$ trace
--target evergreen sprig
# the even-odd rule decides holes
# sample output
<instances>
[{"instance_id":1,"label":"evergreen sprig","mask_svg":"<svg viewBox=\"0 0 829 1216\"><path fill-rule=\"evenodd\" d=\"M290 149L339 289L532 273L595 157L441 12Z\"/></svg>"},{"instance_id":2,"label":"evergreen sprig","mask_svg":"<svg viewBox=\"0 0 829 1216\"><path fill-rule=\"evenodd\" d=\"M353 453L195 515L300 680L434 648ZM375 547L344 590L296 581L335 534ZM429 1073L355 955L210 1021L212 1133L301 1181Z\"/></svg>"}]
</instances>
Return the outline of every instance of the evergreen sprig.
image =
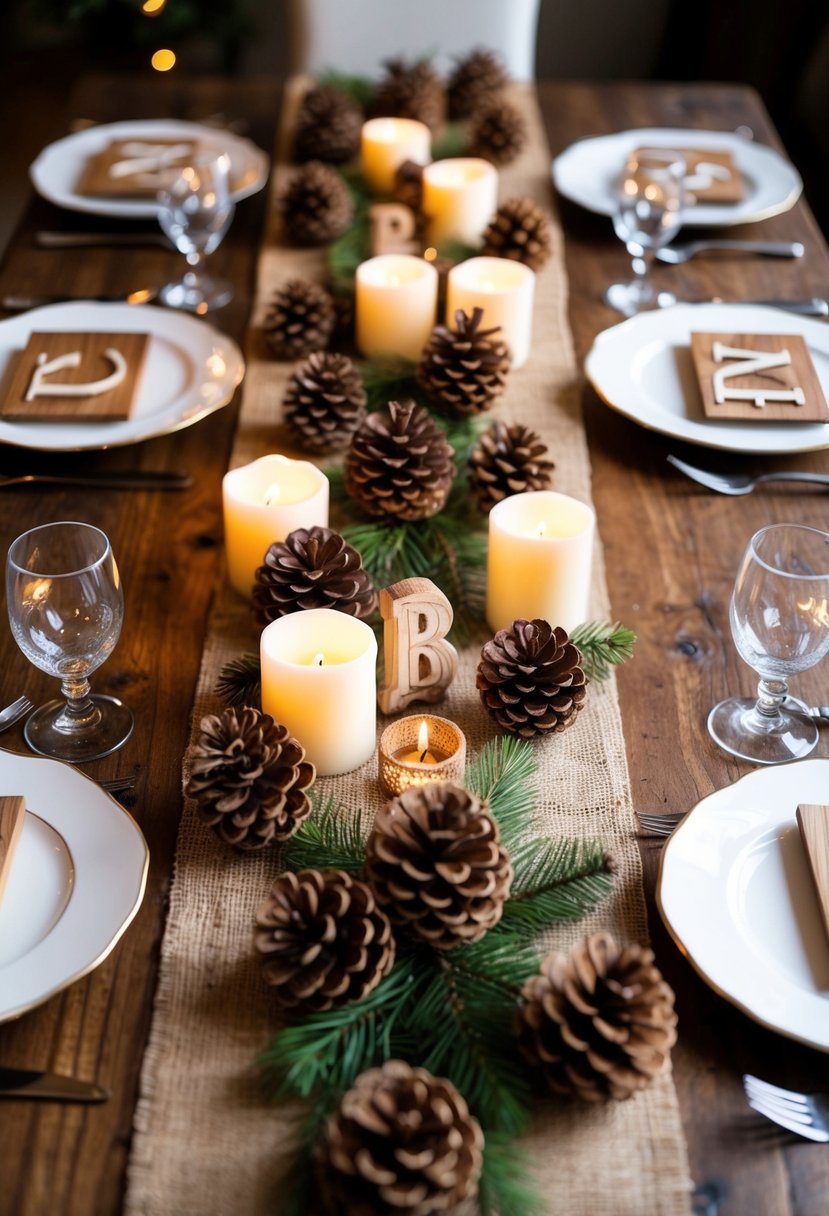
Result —
<instances>
[{"instance_id":1,"label":"evergreen sprig","mask_svg":"<svg viewBox=\"0 0 829 1216\"><path fill-rule=\"evenodd\" d=\"M506 902L498 931L516 931L534 934L557 922L578 919L608 895L613 884L611 860L601 842L558 839L547 839L543 841L526 841L510 852L515 874L510 896Z\"/></svg>"},{"instance_id":2,"label":"evergreen sprig","mask_svg":"<svg viewBox=\"0 0 829 1216\"><path fill-rule=\"evenodd\" d=\"M252 653L246 653L228 662L222 667L214 688L215 693L230 706L246 706L259 707L261 703L261 684L260 655Z\"/></svg>"},{"instance_id":3,"label":"evergreen sprig","mask_svg":"<svg viewBox=\"0 0 829 1216\"><path fill-rule=\"evenodd\" d=\"M432 159L436 160L459 157L464 155L468 146L468 138L463 125L456 122L448 122L442 132L432 143Z\"/></svg>"},{"instance_id":4,"label":"evergreen sprig","mask_svg":"<svg viewBox=\"0 0 829 1216\"><path fill-rule=\"evenodd\" d=\"M499 824L503 843L512 857L524 837L537 795L537 766L532 745L513 736L503 736L489 742L467 768L464 785L488 803L490 811Z\"/></svg>"},{"instance_id":5,"label":"evergreen sprig","mask_svg":"<svg viewBox=\"0 0 829 1216\"><path fill-rule=\"evenodd\" d=\"M491 1131L486 1136L482 1171L480 1179L478 1200L482 1216L512 1216L519 1213L523 1216L542 1216L544 1205L533 1183L532 1165L528 1155L514 1144L509 1136L503 1133Z\"/></svg>"},{"instance_id":6,"label":"evergreen sprig","mask_svg":"<svg viewBox=\"0 0 829 1216\"><path fill-rule=\"evenodd\" d=\"M611 624L604 622L587 622L574 628L569 638L582 654L582 667L588 679L601 683L608 678L611 666L620 664L632 656L636 637L635 633L618 622Z\"/></svg>"},{"instance_id":7,"label":"evergreen sprig","mask_svg":"<svg viewBox=\"0 0 829 1216\"><path fill-rule=\"evenodd\" d=\"M359 75L342 73L329 69L317 78L317 85L335 87L348 96L365 110L370 102L375 90L375 84L369 78Z\"/></svg>"},{"instance_id":8,"label":"evergreen sprig","mask_svg":"<svg viewBox=\"0 0 829 1216\"><path fill-rule=\"evenodd\" d=\"M348 813L331 796L322 796L315 790L309 794L313 812L303 821L295 834L284 846L284 858L289 868L296 870L311 868L334 868L352 872L361 871L365 856L365 841L368 831L366 812Z\"/></svg>"}]
</instances>

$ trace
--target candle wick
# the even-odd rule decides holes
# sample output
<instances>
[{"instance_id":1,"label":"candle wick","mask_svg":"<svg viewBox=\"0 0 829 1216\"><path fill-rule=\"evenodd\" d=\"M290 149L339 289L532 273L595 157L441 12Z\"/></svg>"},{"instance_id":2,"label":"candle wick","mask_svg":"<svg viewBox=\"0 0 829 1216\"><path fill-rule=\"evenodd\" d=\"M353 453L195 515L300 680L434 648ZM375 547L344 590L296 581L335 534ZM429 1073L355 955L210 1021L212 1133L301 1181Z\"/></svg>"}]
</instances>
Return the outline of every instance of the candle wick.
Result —
<instances>
[{"instance_id":1,"label":"candle wick","mask_svg":"<svg viewBox=\"0 0 829 1216\"><path fill-rule=\"evenodd\" d=\"M428 747L421 752L419 762L424 763L428 751Z\"/></svg>"}]
</instances>

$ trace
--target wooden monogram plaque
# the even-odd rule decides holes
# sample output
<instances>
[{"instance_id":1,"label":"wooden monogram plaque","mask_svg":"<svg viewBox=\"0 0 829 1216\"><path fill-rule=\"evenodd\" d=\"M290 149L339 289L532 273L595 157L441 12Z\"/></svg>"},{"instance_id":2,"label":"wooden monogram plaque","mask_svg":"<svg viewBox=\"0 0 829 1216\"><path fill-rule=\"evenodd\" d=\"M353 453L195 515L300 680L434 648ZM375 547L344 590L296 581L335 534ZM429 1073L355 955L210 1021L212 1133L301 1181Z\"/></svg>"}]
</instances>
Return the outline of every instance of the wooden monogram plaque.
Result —
<instances>
[{"instance_id":1,"label":"wooden monogram plaque","mask_svg":"<svg viewBox=\"0 0 829 1216\"><path fill-rule=\"evenodd\" d=\"M800 335L691 333L691 349L706 419L757 422L829 422L829 407L806 343Z\"/></svg>"},{"instance_id":2,"label":"wooden monogram plaque","mask_svg":"<svg viewBox=\"0 0 829 1216\"><path fill-rule=\"evenodd\" d=\"M104 149L88 158L76 187L77 192L84 195L118 197L153 197L170 178L171 172L191 162L198 151L198 144L191 139L153 138L132 138L111 141Z\"/></svg>"},{"instance_id":3,"label":"wooden monogram plaque","mask_svg":"<svg viewBox=\"0 0 829 1216\"><path fill-rule=\"evenodd\" d=\"M730 151L709 149L689 148L677 146L675 150L681 155L686 167L686 177L689 202L724 204L738 203L744 197L745 187L743 176L737 167ZM637 149L634 156L645 149Z\"/></svg>"},{"instance_id":4,"label":"wooden monogram plaque","mask_svg":"<svg viewBox=\"0 0 829 1216\"><path fill-rule=\"evenodd\" d=\"M106 421L128 419L133 406L137 387L145 359L149 336L142 333L47 333L33 332L17 361L0 412L4 419L22 421ZM82 386L86 391L72 391L73 386ZM61 386L69 391L60 393Z\"/></svg>"}]
</instances>

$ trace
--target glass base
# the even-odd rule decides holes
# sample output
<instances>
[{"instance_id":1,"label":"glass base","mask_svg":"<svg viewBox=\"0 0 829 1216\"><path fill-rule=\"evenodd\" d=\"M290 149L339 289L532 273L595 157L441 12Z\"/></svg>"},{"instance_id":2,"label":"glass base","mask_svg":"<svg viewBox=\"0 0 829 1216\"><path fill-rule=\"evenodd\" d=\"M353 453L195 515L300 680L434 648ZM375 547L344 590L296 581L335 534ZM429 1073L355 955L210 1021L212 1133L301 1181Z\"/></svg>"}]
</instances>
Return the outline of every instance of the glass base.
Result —
<instances>
[{"instance_id":1,"label":"glass base","mask_svg":"<svg viewBox=\"0 0 829 1216\"><path fill-rule=\"evenodd\" d=\"M627 317L631 317L642 311L663 307L668 303L675 302L675 297L668 298L672 293L658 292L647 281L635 280L627 283L617 283L610 286L603 295L604 302L616 311Z\"/></svg>"},{"instance_id":2,"label":"glass base","mask_svg":"<svg viewBox=\"0 0 829 1216\"><path fill-rule=\"evenodd\" d=\"M132 712L117 698L105 695L93 694L90 699L100 713L100 717L94 725L74 733L58 729L54 723L67 707L64 700L53 700L35 711L27 720L24 731L24 737L31 750L39 754L73 763L82 763L102 758L120 748L132 734L134 723Z\"/></svg>"},{"instance_id":3,"label":"glass base","mask_svg":"<svg viewBox=\"0 0 829 1216\"><path fill-rule=\"evenodd\" d=\"M777 714L768 717L758 712L756 698L728 698L712 708L708 718L708 731L714 741L729 754L755 764L780 764L803 758L812 752L817 743L819 735L815 723L809 715L796 707L803 704L788 696Z\"/></svg>"},{"instance_id":4,"label":"glass base","mask_svg":"<svg viewBox=\"0 0 829 1216\"><path fill-rule=\"evenodd\" d=\"M229 281L208 276L189 273L180 280L169 283L159 290L159 301L168 307L194 312L201 315L224 307L233 298L233 287Z\"/></svg>"}]
</instances>

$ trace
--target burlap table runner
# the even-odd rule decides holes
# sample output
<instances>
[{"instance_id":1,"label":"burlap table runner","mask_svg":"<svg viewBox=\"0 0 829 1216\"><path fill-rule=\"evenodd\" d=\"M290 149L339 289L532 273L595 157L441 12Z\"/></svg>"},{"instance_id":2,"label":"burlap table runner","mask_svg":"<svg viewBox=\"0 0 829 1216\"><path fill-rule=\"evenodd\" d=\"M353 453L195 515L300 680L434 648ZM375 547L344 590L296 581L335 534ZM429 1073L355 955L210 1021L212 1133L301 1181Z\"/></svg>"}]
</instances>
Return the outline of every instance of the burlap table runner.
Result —
<instances>
[{"instance_id":1,"label":"burlap table runner","mask_svg":"<svg viewBox=\"0 0 829 1216\"><path fill-rule=\"evenodd\" d=\"M151 1035L144 1062L125 1207L130 1216L212 1216L277 1214L299 1108L275 1107L264 1099L252 1063L274 1034L273 1008L252 952L252 916L274 877L274 858L268 855L238 856L220 845L196 818L192 804L185 799ZM596 1109L580 1104L546 1103L527 1139L547 1212L567 1216L688 1216L690 1187L685 1148L673 1081L668 1075L633 1100ZM582 922L555 928L546 944L566 949L590 930L605 926L620 940L646 940L647 926L623 737L615 682L590 686L588 705L573 728L536 747L540 772L537 823L547 833L603 838L620 862L614 894ZM554 488L589 502L590 465L580 413L577 374L567 320L567 288L560 229L556 221L554 257L538 277L532 354L525 367L511 375L499 416L531 425L545 436L556 464ZM242 409L232 460L233 467L285 446L275 427L290 366L266 360L261 344L261 322L272 291L289 277L323 278L324 255L278 244L274 208L260 259L257 304L251 329ZM223 663L258 646L247 605L225 585L218 593L210 621L193 715L194 734L203 714L221 708L212 690ZM529 138L525 153L501 175L500 198L530 195L550 209L549 155L533 91L516 85L514 99L528 118ZM473 687L478 650L470 648L440 713L456 720L465 732L472 757L494 733ZM350 808L380 804L374 759L357 772L317 783ZM607 619L609 610L600 547L596 552L590 617ZM292 82L283 117L282 142L301 84ZM288 170L279 155L271 188L274 198Z\"/></svg>"}]
</instances>

